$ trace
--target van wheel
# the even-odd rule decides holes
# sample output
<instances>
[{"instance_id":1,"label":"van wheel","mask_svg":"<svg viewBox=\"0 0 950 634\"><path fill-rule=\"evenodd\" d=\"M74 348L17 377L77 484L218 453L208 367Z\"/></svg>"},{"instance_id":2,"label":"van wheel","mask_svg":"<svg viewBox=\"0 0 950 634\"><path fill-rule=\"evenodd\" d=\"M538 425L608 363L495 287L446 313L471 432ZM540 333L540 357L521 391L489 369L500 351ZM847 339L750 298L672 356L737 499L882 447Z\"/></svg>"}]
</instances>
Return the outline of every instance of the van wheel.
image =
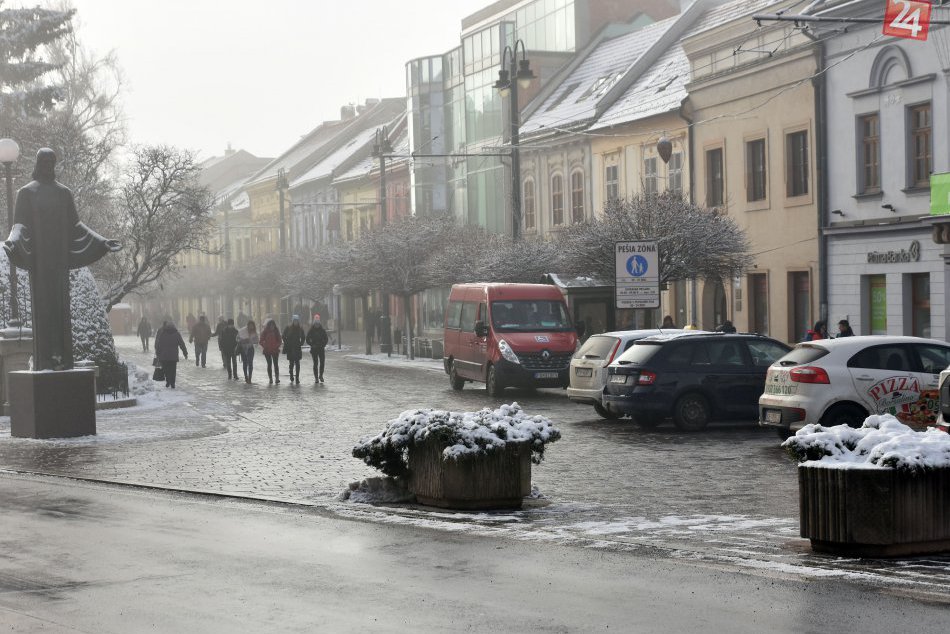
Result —
<instances>
[{"instance_id":1,"label":"van wheel","mask_svg":"<svg viewBox=\"0 0 950 634\"><path fill-rule=\"evenodd\" d=\"M620 419L622 415L613 412L599 403L595 403L594 406L595 411L602 417L609 420L615 420Z\"/></svg>"},{"instance_id":2,"label":"van wheel","mask_svg":"<svg viewBox=\"0 0 950 634\"><path fill-rule=\"evenodd\" d=\"M451 388L456 391L460 391L464 388L465 380L458 376L455 362L450 360L450 371L449 376Z\"/></svg>"},{"instance_id":3,"label":"van wheel","mask_svg":"<svg viewBox=\"0 0 950 634\"><path fill-rule=\"evenodd\" d=\"M826 412L820 420L820 425L825 426L848 425L849 427L860 428L867 417L867 413L859 406L849 403L843 403L834 406Z\"/></svg>"},{"instance_id":4,"label":"van wheel","mask_svg":"<svg viewBox=\"0 0 950 634\"><path fill-rule=\"evenodd\" d=\"M683 396L675 402L673 416L676 427L683 431L700 431L706 427L709 421L710 415L710 407L706 399L701 394L695 393L691 393Z\"/></svg>"},{"instance_id":5,"label":"van wheel","mask_svg":"<svg viewBox=\"0 0 950 634\"><path fill-rule=\"evenodd\" d=\"M500 395L504 389L504 386L499 383L496 371L494 366L489 366L486 378L486 387L488 395L494 397Z\"/></svg>"}]
</instances>

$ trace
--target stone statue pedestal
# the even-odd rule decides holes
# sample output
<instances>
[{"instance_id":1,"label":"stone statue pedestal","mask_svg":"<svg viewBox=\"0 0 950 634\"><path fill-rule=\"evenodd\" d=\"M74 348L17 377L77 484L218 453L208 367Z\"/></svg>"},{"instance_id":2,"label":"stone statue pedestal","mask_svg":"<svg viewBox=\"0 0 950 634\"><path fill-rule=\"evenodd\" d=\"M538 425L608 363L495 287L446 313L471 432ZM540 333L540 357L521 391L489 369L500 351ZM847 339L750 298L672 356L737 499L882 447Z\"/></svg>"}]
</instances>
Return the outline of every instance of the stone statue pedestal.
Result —
<instances>
[{"instance_id":1,"label":"stone statue pedestal","mask_svg":"<svg viewBox=\"0 0 950 634\"><path fill-rule=\"evenodd\" d=\"M95 371L86 369L33 372L29 371L16 371L9 374L11 433L12 437L40 439L76 437L96 434L96 416Z\"/></svg>"},{"instance_id":2,"label":"stone statue pedestal","mask_svg":"<svg viewBox=\"0 0 950 634\"><path fill-rule=\"evenodd\" d=\"M29 361L33 352L33 344L32 337L28 335L24 337L9 337L0 338L0 373L2 373L2 380L0 380L0 408L2 408L2 415L10 415L10 399L9 378L10 372L29 370Z\"/></svg>"}]
</instances>

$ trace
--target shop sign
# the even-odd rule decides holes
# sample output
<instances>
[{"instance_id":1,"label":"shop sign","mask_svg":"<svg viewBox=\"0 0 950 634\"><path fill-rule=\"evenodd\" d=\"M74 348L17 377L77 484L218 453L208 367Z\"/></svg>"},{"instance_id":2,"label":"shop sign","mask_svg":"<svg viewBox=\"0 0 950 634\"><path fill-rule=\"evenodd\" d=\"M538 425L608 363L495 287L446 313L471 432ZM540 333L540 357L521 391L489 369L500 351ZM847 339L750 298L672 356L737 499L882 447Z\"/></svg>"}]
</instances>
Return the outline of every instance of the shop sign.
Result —
<instances>
[{"instance_id":1,"label":"shop sign","mask_svg":"<svg viewBox=\"0 0 950 634\"><path fill-rule=\"evenodd\" d=\"M880 252L875 251L867 253L867 262L870 264L893 264L919 262L921 257L920 251L921 247L919 241L913 240L907 249L895 250Z\"/></svg>"},{"instance_id":2,"label":"shop sign","mask_svg":"<svg viewBox=\"0 0 950 634\"><path fill-rule=\"evenodd\" d=\"M884 19L883 30L884 35L923 41L927 40L931 16L931 3L927 1L901 0L887 0Z\"/></svg>"},{"instance_id":3,"label":"shop sign","mask_svg":"<svg viewBox=\"0 0 950 634\"><path fill-rule=\"evenodd\" d=\"M950 215L950 173L936 173L931 175L930 183L931 193L931 205L930 214L935 216Z\"/></svg>"}]
</instances>

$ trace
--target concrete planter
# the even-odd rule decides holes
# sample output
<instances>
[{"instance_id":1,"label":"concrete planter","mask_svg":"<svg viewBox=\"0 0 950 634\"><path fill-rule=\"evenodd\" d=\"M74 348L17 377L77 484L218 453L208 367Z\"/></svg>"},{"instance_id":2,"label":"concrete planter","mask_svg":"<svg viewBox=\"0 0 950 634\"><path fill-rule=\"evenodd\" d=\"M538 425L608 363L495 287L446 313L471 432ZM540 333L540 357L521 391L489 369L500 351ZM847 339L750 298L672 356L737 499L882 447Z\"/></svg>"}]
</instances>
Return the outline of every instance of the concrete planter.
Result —
<instances>
[{"instance_id":1,"label":"concrete planter","mask_svg":"<svg viewBox=\"0 0 950 634\"><path fill-rule=\"evenodd\" d=\"M507 443L504 449L491 451L483 455L464 456L458 459L443 460L442 453L447 445L431 440L424 443L411 445L408 452L409 478L409 488L421 504L452 509L520 509L524 497L531 493L531 451L528 443Z\"/></svg>"},{"instance_id":2,"label":"concrete planter","mask_svg":"<svg viewBox=\"0 0 950 634\"><path fill-rule=\"evenodd\" d=\"M861 557L889 557L950 551L950 469L932 470L920 473L912 473L890 469L841 469L812 466L799 466L801 536L811 540L812 550Z\"/></svg>"}]
</instances>

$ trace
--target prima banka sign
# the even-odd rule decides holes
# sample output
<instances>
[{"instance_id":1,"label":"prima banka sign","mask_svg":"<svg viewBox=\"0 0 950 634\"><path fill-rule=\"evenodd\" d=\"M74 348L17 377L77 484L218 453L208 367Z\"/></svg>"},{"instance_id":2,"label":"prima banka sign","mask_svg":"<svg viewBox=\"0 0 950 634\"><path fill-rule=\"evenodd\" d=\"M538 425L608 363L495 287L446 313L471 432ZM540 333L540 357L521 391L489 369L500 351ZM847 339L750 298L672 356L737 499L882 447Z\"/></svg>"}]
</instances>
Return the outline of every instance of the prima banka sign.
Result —
<instances>
[{"instance_id":1,"label":"prima banka sign","mask_svg":"<svg viewBox=\"0 0 950 634\"><path fill-rule=\"evenodd\" d=\"M880 252L875 251L867 253L867 262L870 264L894 264L919 262L921 258L921 246L919 241L913 240L907 249L895 250Z\"/></svg>"},{"instance_id":2,"label":"prima banka sign","mask_svg":"<svg viewBox=\"0 0 950 634\"><path fill-rule=\"evenodd\" d=\"M884 35L923 41L927 41L931 17L932 6L930 2L906 0L886 0L883 30Z\"/></svg>"}]
</instances>

